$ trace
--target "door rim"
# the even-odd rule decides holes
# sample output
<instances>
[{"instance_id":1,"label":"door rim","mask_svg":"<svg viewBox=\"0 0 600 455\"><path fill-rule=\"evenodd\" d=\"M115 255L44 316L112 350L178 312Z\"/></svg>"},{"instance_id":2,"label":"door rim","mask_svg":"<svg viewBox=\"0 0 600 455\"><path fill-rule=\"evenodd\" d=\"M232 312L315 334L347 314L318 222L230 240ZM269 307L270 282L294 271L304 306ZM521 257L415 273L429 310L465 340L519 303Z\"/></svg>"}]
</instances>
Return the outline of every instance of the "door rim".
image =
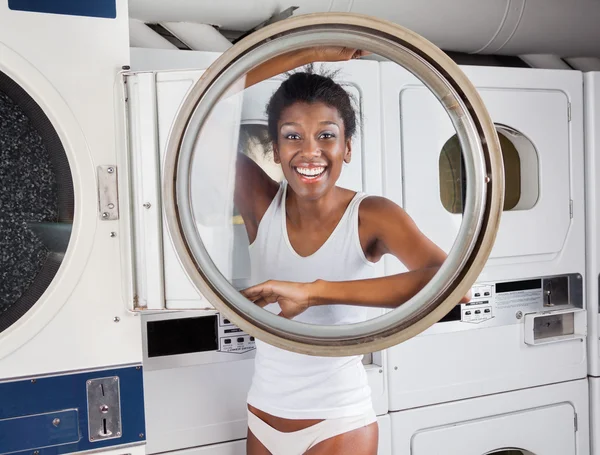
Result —
<instances>
[{"instance_id":1,"label":"door rim","mask_svg":"<svg viewBox=\"0 0 600 455\"><path fill-rule=\"evenodd\" d=\"M411 338L431 326L451 310L467 292L477 278L490 254L499 224L503 204L504 182L500 145L495 126L475 88L456 64L442 51L424 38L396 24L362 15L347 13L327 13L302 15L273 24L253 33L222 54L206 71L191 89L180 107L168 138L163 187L166 219L175 249L184 268L197 290L217 309L243 330L261 340L281 348L301 353L326 356L354 355L381 350ZM464 216L455 244L441 268L425 287L411 299L396 309L371 320L346 326L320 326L300 323L282 318L256 307L235 290L216 268L194 226L189 197L189 172L194 140L215 103L237 78L236 73L243 74L258 62L251 60L252 53L262 52L260 61L296 49L324 43L369 44L357 47L377 52L401 64L388 55L393 52L395 59L407 59L415 67L406 67L434 92L451 117L462 145L468 184ZM203 107L207 99L213 103ZM457 252L457 244L463 248Z\"/></svg>"}]
</instances>

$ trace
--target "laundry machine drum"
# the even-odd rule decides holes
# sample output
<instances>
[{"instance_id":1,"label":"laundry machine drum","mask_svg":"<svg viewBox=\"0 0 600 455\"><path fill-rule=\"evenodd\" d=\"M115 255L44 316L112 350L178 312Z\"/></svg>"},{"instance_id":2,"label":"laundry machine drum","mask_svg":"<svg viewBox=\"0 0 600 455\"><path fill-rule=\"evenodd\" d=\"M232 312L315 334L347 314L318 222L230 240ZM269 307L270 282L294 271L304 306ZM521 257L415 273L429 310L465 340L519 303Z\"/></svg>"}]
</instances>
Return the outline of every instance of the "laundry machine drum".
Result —
<instances>
[{"instance_id":1,"label":"laundry machine drum","mask_svg":"<svg viewBox=\"0 0 600 455\"><path fill-rule=\"evenodd\" d=\"M24 89L4 73L0 72L0 326L0 334L17 321L37 302L54 278L61 264L70 237L74 211L74 201L73 186L69 164L62 144L53 126L41 108Z\"/></svg>"},{"instance_id":2,"label":"laundry machine drum","mask_svg":"<svg viewBox=\"0 0 600 455\"><path fill-rule=\"evenodd\" d=\"M167 223L180 260L197 289L219 310L228 316L233 323L260 339L288 350L315 355L334 356L373 352L401 342L423 331L447 314L467 292L479 274L488 257L496 235L503 203L504 180L499 140L494 126L477 92L456 64L436 46L418 35L396 24L362 15L329 13L303 15L270 25L241 40L228 50L210 67L190 90L179 111L171 130L167 145L163 190ZM198 137L212 110L251 69L261 63L284 53L321 45L342 46L369 51L382 56L406 68L422 81L443 105L453 124L462 147L467 183L463 222L454 245L446 260L432 280L412 299L384 315L361 323L335 326L306 324L276 316L251 303L238 292L217 268L198 230L192 203L192 180L193 155L197 149Z\"/></svg>"}]
</instances>

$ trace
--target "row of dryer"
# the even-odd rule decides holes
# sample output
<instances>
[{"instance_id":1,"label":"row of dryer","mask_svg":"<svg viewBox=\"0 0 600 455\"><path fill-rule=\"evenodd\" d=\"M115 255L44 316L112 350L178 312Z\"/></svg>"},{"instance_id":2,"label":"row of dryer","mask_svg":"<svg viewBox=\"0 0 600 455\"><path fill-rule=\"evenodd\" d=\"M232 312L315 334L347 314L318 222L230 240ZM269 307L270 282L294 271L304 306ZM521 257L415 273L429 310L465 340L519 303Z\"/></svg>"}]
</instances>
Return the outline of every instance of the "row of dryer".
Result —
<instances>
[{"instance_id":1,"label":"row of dryer","mask_svg":"<svg viewBox=\"0 0 600 455\"><path fill-rule=\"evenodd\" d=\"M478 89L500 133L507 182L505 209L494 250L474 289L472 303L458 306L446 318L422 334L395 347L366 356L365 363L380 424L380 453L434 454L497 453L512 448L527 454L589 454L587 335L585 302L584 99L582 73L501 68L463 67L465 72ZM354 61L328 65L358 102L363 125L353 144L353 160L344 170L339 184L352 189L387 196L403 207L427 235L448 252L461 222L461 189L460 148L451 123L438 101L415 77L395 64L375 61ZM217 449L219 442L245 438L245 397L252 375L252 345L244 341L237 354L189 353L178 351L144 359L149 453L197 447ZM170 125L181 101L203 71L185 69L207 67L217 55L182 51L186 61L174 72L173 51L132 49L132 73L127 75L130 118L148 127L132 140L133 168L160 169ZM161 222L160 196L154 173L145 173L132 183L136 231L153 236L137 247L139 283L152 283L152 291L138 290L139 304L148 308L186 309L204 306L177 261L168 232L149 234ZM281 177L260 140L266 133L265 102L282 81L276 77L246 90L241 111L240 147L276 178ZM199 329L206 314L175 312L167 317L161 313L144 316L146 354L152 341L149 325L172 324L173 331L181 331L185 320L192 331ZM246 238L242 225L233 225L234 245L230 279L242 288L249 275ZM399 261L387 258L378 265L381 275L404 271ZM167 333L152 328L158 346ZM226 454L235 444L243 454L243 442L223 445ZM149 137L155 138L152 156L147 151ZM144 94L152 94L152 109L143 99ZM150 278L165 275L162 284ZM168 64L159 63L170 54ZM219 327L227 327L219 317Z\"/></svg>"},{"instance_id":2,"label":"row of dryer","mask_svg":"<svg viewBox=\"0 0 600 455\"><path fill-rule=\"evenodd\" d=\"M219 314L195 291L179 262L164 215L161 182L166 145L174 118L191 86L219 55L188 51L129 49L126 2L13 2L0 5L0 113L0 168L2 172L2 254L0 309L0 452L46 455L94 450L109 453L159 453L235 455L245 453L245 396L252 374L254 340ZM593 132L600 130L598 76L572 71L466 67L462 68L478 89L500 133L507 183L505 210L492 256L474 288L474 302L458 307L421 335L392 348L364 356L380 426L380 454L488 454L515 449L524 454L587 454L599 449L600 432L593 432L600 402L597 281L596 202L599 146ZM460 153L451 122L437 101L412 74L387 62L363 60L329 65L340 70L338 78L357 100L363 123L354 143L353 161L344 171L340 185L388 197L403 206L427 235L448 251L460 226L463 188ZM265 127L264 104L281 80L275 77L245 91L242 104L225 107L225 114L241 115L241 134L232 142L278 175L261 150ZM215 256L236 287L248 280L247 241L235 216L224 226L206 228ZM382 275L404 270L397 261L387 259L377 266Z\"/></svg>"}]
</instances>

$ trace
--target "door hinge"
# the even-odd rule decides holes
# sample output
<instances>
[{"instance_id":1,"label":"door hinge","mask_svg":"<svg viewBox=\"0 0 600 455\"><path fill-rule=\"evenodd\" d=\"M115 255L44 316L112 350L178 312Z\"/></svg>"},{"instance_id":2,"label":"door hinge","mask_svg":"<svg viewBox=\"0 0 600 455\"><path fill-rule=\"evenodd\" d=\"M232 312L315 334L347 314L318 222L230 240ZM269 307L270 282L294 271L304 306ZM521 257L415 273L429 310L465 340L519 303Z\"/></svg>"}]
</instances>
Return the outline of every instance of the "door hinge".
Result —
<instances>
[{"instance_id":1,"label":"door hinge","mask_svg":"<svg viewBox=\"0 0 600 455\"><path fill-rule=\"evenodd\" d=\"M571 104L569 101L568 104L567 111L568 115L568 122L571 122L572 115L571 112Z\"/></svg>"},{"instance_id":2,"label":"door hinge","mask_svg":"<svg viewBox=\"0 0 600 455\"><path fill-rule=\"evenodd\" d=\"M574 415L574 422L575 432L579 431L578 430L578 416L576 412Z\"/></svg>"},{"instance_id":3,"label":"door hinge","mask_svg":"<svg viewBox=\"0 0 600 455\"><path fill-rule=\"evenodd\" d=\"M570 217L572 220L573 216L573 200L570 200L569 203L569 207Z\"/></svg>"},{"instance_id":4,"label":"door hinge","mask_svg":"<svg viewBox=\"0 0 600 455\"><path fill-rule=\"evenodd\" d=\"M102 165L97 167L98 187L99 216L101 220L119 220L118 194L117 173L117 167L114 165Z\"/></svg>"}]
</instances>

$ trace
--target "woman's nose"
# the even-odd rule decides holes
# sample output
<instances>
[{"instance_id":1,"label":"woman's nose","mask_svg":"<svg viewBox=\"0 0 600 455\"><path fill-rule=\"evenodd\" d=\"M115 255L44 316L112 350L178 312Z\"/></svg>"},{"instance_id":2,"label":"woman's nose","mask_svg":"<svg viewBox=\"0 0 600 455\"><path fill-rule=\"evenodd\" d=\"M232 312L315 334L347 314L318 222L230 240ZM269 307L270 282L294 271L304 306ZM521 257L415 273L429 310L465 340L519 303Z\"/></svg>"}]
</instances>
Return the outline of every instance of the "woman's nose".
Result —
<instances>
[{"instance_id":1,"label":"woman's nose","mask_svg":"<svg viewBox=\"0 0 600 455\"><path fill-rule=\"evenodd\" d=\"M313 157L316 156L320 156L322 152L317 141L313 139L309 139L304 141L303 140L302 154L305 156L309 156Z\"/></svg>"}]
</instances>

